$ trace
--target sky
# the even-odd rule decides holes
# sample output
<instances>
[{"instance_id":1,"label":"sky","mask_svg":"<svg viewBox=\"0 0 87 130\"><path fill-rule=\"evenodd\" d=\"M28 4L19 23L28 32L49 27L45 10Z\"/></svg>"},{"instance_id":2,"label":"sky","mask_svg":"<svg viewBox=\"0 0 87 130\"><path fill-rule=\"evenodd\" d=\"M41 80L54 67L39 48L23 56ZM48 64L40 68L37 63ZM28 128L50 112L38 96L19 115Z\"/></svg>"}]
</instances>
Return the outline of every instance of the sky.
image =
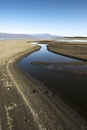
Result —
<instances>
[{"instance_id":1,"label":"sky","mask_svg":"<svg viewBox=\"0 0 87 130\"><path fill-rule=\"evenodd\" d=\"M0 32L13 33L30 34L45 33L49 33L54 35L67 36L87 36L87 0L0 0Z\"/></svg>"}]
</instances>

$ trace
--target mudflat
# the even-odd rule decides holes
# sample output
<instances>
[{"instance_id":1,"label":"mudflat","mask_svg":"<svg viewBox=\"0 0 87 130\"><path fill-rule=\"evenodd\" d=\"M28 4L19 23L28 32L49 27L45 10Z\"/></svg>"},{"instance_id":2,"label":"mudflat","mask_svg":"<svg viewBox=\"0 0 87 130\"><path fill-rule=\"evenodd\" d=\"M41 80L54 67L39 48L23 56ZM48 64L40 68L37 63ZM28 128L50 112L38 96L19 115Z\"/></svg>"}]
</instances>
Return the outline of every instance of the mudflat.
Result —
<instances>
[{"instance_id":1,"label":"mudflat","mask_svg":"<svg viewBox=\"0 0 87 130\"><path fill-rule=\"evenodd\" d=\"M30 44L31 41L27 40L11 40L7 41L0 41L0 129L3 130L45 130L49 129L50 130L78 130L87 129L87 122L77 113L70 107L66 104L59 98L57 96L57 105L53 99L53 95L47 89L47 88L33 78L31 76L29 79L19 70L17 66L17 62L22 58L36 50L40 48L39 46Z\"/></svg>"}]
</instances>

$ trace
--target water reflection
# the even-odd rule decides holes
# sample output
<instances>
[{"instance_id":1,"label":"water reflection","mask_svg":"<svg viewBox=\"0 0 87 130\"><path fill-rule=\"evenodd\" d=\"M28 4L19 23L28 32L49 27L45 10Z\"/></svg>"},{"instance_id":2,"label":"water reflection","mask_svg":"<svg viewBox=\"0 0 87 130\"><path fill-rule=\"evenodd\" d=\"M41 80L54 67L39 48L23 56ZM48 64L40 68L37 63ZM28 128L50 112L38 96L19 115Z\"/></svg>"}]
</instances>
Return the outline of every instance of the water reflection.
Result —
<instances>
[{"instance_id":1,"label":"water reflection","mask_svg":"<svg viewBox=\"0 0 87 130\"><path fill-rule=\"evenodd\" d=\"M41 49L31 54L20 61L18 66L24 73L28 75L32 75L35 78L40 81L47 87L56 95L60 95L64 97L66 97L67 100L76 106L77 106L81 109L85 111L85 116L87 119L87 78L82 77L75 75L63 72L59 70L56 71L56 68L49 68L52 66L45 67L43 66L33 65L32 62L51 62L59 63L66 62L78 62L80 61L72 58L71 58L59 55L54 53L47 50L47 44L38 44L39 45L41 46ZM37 43L34 42L33 44L37 44Z\"/></svg>"},{"instance_id":2,"label":"water reflection","mask_svg":"<svg viewBox=\"0 0 87 130\"><path fill-rule=\"evenodd\" d=\"M41 49L38 51L30 55L29 57L30 58L30 57L35 58L33 59L37 61L40 60L38 61L49 62L58 62L56 63L61 62L78 62L80 61L73 58L71 58L57 54L54 53L47 50L47 44L38 44L39 45L41 46ZM37 43L38 42L34 42L34 43L31 44L37 44ZM30 59L29 59L29 60L30 60Z\"/></svg>"}]
</instances>

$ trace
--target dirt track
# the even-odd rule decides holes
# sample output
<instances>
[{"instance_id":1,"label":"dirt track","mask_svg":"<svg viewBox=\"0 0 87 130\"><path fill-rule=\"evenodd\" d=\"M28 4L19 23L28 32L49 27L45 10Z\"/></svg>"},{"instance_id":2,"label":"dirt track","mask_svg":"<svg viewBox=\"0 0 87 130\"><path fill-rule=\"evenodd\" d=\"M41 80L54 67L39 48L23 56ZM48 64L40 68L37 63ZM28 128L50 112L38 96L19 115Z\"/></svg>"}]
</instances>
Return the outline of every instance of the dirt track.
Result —
<instances>
[{"instance_id":1,"label":"dirt track","mask_svg":"<svg viewBox=\"0 0 87 130\"><path fill-rule=\"evenodd\" d=\"M4 42L0 42L0 50L1 48L0 54L1 52L0 59L0 130L48 130L86 130L87 128L87 122L81 117L58 98L57 103L57 105L53 99L52 95L49 92L46 97L46 88L44 89L41 88L41 84L40 84L31 78L31 76L29 80L18 70L16 62L22 57L26 54L35 50L39 49L40 48L34 45L31 45L25 41L2 41Z\"/></svg>"}]
</instances>

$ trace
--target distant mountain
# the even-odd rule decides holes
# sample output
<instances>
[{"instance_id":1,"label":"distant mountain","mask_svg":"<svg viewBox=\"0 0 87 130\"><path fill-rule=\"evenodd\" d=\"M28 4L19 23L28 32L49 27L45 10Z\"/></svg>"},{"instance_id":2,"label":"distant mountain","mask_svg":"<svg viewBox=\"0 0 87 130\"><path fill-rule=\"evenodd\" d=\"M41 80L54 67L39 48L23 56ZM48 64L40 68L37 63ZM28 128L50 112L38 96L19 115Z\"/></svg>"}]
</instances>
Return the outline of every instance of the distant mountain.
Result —
<instances>
[{"instance_id":1,"label":"distant mountain","mask_svg":"<svg viewBox=\"0 0 87 130\"><path fill-rule=\"evenodd\" d=\"M62 36L53 35L45 33L47 34L18 34L4 33L0 33L0 38L12 38L16 39L17 38L24 38L37 39L45 39L43 40L48 39L52 39L61 37Z\"/></svg>"},{"instance_id":2,"label":"distant mountain","mask_svg":"<svg viewBox=\"0 0 87 130\"><path fill-rule=\"evenodd\" d=\"M16 34L4 33L0 33L0 38L29 38L30 36L31 35L23 34Z\"/></svg>"},{"instance_id":3,"label":"distant mountain","mask_svg":"<svg viewBox=\"0 0 87 130\"><path fill-rule=\"evenodd\" d=\"M39 37L46 38L59 37L59 36L46 33L47 34L33 34L34 37Z\"/></svg>"}]
</instances>

